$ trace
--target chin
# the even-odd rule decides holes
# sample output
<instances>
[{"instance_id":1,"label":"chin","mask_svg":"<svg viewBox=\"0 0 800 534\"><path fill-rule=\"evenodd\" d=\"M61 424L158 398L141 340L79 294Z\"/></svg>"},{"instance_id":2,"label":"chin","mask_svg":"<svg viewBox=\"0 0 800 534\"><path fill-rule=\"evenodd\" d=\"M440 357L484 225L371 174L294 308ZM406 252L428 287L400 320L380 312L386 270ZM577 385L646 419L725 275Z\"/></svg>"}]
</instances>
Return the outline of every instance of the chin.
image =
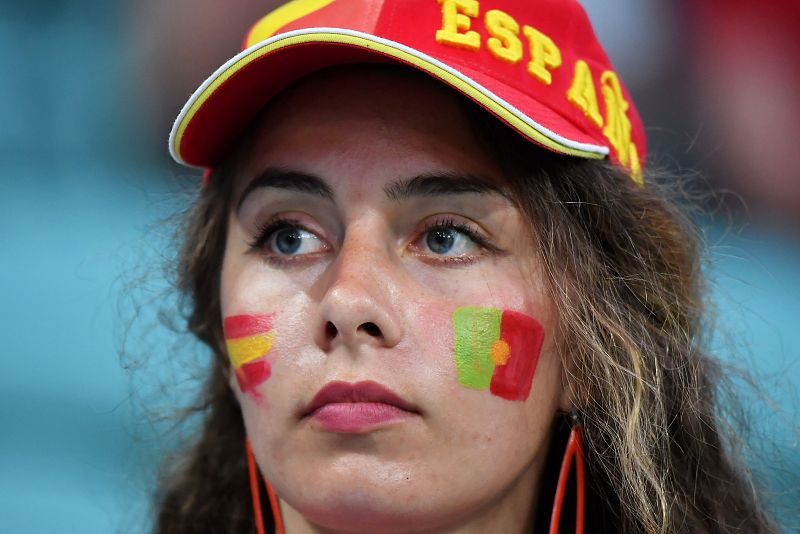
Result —
<instances>
[{"instance_id":1,"label":"chin","mask_svg":"<svg viewBox=\"0 0 800 534\"><path fill-rule=\"evenodd\" d=\"M407 527L409 523L418 524L418 519L414 513L395 503L377 502L370 498L364 499L353 498L353 496L345 496L326 502L303 503L297 510L309 521L315 525L328 529L339 531L345 531L368 532L378 534L389 534L400 531Z\"/></svg>"},{"instance_id":2,"label":"chin","mask_svg":"<svg viewBox=\"0 0 800 534\"><path fill-rule=\"evenodd\" d=\"M390 534L408 531L409 524L420 530L435 530L451 523L452 518L448 517L440 511L434 515L429 508L431 503L425 502L425 509L421 508L422 503L412 499L399 498L388 502L386 493L374 488L370 491L354 492L352 486L339 490L342 494L333 499L323 502L317 499L312 503L300 503L297 509L307 520L317 526L335 531L356 532L369 532L375 534ZM376 495L382 493L381 500L376 499Z\"/></svg>"},{"instance_id":3,"label":"chin","mask_svg":"<svg viewBox=\"0 0 800 534\"><path fill-rule=\"evenodd\" d=\"M444 527L464 518L466 508L447 510L447 506L453 506L453 492L441 487L426 487L421 482L424 477L418 477L402 475L397 472L388 473L385 468L381 472L375 469L366 470L360 469L348 475L340 472L340 476L332 476L331 471L324 476L305 478L314 482L302 488L293 483L281 497L308 521L317 526L336 531L357 531L378 534L388 534L407 531L409 524L420 530L433 530Z\"/></svg>"}]
</instances>

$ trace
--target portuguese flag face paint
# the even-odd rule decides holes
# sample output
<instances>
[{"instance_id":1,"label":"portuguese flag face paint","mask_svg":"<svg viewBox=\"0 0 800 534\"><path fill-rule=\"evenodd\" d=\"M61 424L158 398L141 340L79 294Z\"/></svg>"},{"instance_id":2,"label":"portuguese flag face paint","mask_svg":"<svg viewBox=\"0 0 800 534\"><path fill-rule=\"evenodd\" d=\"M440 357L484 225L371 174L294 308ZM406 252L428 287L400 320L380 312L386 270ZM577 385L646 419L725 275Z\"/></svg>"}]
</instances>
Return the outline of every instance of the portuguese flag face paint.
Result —
<instances>
[{"instance_id":1,"label":"portuguese flag face paint","mask_svg":"<svg viewBox=\"0 0 800 534\"><path fill-rule=\"evenodd\" d=\"M271 374L271 368L266 356L272 346L272 315L240 315L226 317L223 324L228 354L235 371L237 380L242 391L249 393L256 397L260 397L255 388L269 378Z\"/></svg>"},{"instance_id":2,"label":"portuguese flag face paint","mask_svg":"<svg viewBox=\"0 0 800 534\"><path fill-rule=\"evenodd\" d=\"M480 390L489 389L492 394L508 400L523 401L528 398L544 338L544 328L534 319L518 312L498 310L494 308L462 307L453 313L455 363L459 383L467 387Z\"/></svg>"}]
</instances>

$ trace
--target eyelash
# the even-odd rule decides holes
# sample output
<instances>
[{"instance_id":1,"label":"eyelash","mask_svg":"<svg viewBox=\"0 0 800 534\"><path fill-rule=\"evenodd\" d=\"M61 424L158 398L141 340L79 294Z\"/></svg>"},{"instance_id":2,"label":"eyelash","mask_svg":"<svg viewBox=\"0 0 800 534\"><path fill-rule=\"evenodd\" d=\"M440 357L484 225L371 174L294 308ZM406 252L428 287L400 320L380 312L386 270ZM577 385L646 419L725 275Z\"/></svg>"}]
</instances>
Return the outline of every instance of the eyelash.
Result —
<instances>
[{"instance_id":1,"label":"eyelash","mask_svg":"<svg viewBox=\"0 0 800 534\"><path fill-rule=\"evenodd\" d=\"M500 249L493 245L487 238L467 224L462 222L458 222L451 217L442 217L426 223L424 229L420 235L415 238L415 242L432 230L454 230L463 234L477 245L489 253L494 254L500 253ZM459 256L445 257L441 257L433 261L449 264L468 264L473 262L483 253L476 256L461 257Z\"/></svg>"},{"instance_id":2,"label":"eyelash","mask_svg":"<svg viewBox=\"0 0 800 534\"><path fill-rule=\"evenodd\" d=\"M497 254L502 251L495 246L484 236L467 224L455 221L452 217L442 217L426 223L423 230L411 243L416 242L429 232L433 230L454 230L462 233L477 245L491 254ZM254 238L249 244L250 249L254 251L263 251L265 246L273 234L286 228L298 228L310 233L316 233L303 225L296 219L277 217L265 222L257 227ZM304 258L300 256L276 256L265 253L264 255L268 261L276 265L286 265ZM442 257L433 261L449 264L468 264L476 260L477 256L465 257Z\"/></svg>"},{"instance_id":3,"label":"eyelash","mask_svg":"<svg viewBox=\"0 0 800 534\"><path fill-rule=\"evenodd\" d=\"M278 217L268 220L264 223L257 226L254 240L249 243L249 246L253 249L261 249L275 232L286 228L295 227L308 231L299 221L292 219Z\"/></svg>"},{"instance_id":4,"label":"eyelash","mask_svg":"<svg viewBox=\"0 0 800 534\"><path fill-rule=\"evenodd\" d=\"M265 247L272 236L279 231L288 228L298 228L304 231L315 234L317 234L306 227L297 220L278 216L268 220L264 223L257 226L254 239L249 243L250 251L259 252L267 262L277 267L289 266L296 262L306 259L304 256L278 256L265 251Z\"/></svg>"}]
</instances>

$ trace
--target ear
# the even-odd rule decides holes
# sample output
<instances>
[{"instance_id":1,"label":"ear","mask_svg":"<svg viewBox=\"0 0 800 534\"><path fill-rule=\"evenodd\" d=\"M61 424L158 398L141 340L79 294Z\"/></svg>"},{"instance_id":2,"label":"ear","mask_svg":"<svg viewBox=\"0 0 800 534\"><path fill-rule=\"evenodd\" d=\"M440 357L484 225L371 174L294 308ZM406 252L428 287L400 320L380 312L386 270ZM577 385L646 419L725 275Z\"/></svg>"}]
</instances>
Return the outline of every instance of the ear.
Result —
<instances>
[{"instance_id":1,"label":"ear","mask_svg":"<svg viewBox=\"0 0 800 534\"><path fill-rule=\"evenodd\" d=\"M238 381L235 373L230 365L226 366L226 373L228 381L229 386L235 394L239 391Z\"/></svg>"},{"instance_id":2,"label":"ear","mask_svg":"<svg viewBox=\"0 0 800 534\"><path fill-rule=\"evenodd\" d=\"M226 356L224 362L220 361L220 367L231 391L239 404L241 401L240 396L242 392L236 373Z\"/></svg>"},{"instance_id":3,"label":"ear","mask_svg":"<svg viewBox=\"0 0 800 534\"><path fill-rule=\"evenodd\" d=\"M217 373L221 373L223 378L227 381L229 386L235 394L239 391L237 378L230 361L227 351L227 346L225 342L221 327L214 328L214 338L215 350L213 350L215 361L214 365Z\"/></svg>"},{"instance_id":4,"label":"ear","mask_svg":"<svg viewBox=\"0 0 800 534\"><path fill-rule=\"evenodd\" d=\"M574 411L577 404L574 392L566 376L566 371L562 375L562 385L561 394L559 400L559 410L565 413L569 413Z\"/></svg>"},{"instance_id":5,"label":"ear","mask_svg":"<svg viewBox=\"0 0 800 534\"><path fill-rule=\"evenodd\" d=\"M586 405L589 397L589 387L579 379L570 365L571 355L565 351L561 358L561 392L559 400L559 409L564 412L568 413L576 411L578 407Z\"/></svg>"},{"instance_id":6,"label":"ear","mask_svg":"<svg viewBox=\"0 0 800 534\"><path fill-rule=\"evenodd\" d=\"M215 360L214 366L215 370L214 372L218 374L220 379L226 381L229 387L238 401L241 392L236 374L227 354L224 343L223 343L214 356Z\"/></svg>"}]
</instances>

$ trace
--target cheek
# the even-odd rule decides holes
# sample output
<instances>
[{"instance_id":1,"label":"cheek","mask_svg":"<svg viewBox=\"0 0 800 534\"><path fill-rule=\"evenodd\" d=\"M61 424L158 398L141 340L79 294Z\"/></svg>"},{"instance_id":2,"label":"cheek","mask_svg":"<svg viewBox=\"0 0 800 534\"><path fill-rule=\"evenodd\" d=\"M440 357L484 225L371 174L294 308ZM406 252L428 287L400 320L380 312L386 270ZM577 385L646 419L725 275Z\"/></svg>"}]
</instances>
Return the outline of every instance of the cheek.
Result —
<instances>
[{"instance_id":1,"label":"cheek","mask_svg":"<svg viewBox=\"0 0 800 534\"><path fill-rule=\"evenodd\" d=\"M267 357L272 349L274 335L273 330L274 314L258 314L252 315L242 314L225 317L223 325L227 351L240 390L254 399L259 401L262 397L257 388L271 377L271 363Z\"/></svg>"},{"instance_id":2,"label":"cheek","mask_svg":"<svg viewBox=\"0 0 800 534\"><path fill-rule=\"evenodd\" d=\"M262 408L273 406L274 395L288 401L294 401L299 390L295 387L287 391L287 383L297 385L297 378L307 376L312 369L319 368L323 360L317 351L313 350L313 341L307 325L302 318L308 316L307 307L296 300L286 302L286 309L265 312L241 313L240 310L253 307L234 308L223 322L226 350L232 368L230 386ZM283 358L287 354L291 354L292 358Z\"/></svg>"},{"instance_id":3,"label":"cheek","mask_svg":"<svg viewBox=\"0 0 800 534\"><path fill-rule=\"evenodd\" d=\"M491 479L501 473L513 476L537 454L549 431L558 395L557 367L549 353L543 353L546 318L540 320L519 311L477 306L465 306L443 313L439 319L449 331L450 379L454 389L463 392L457 396L459 408L449 411L446 426L450 438L461 453L451 452L455 463L473 466L475 455L493 458L492 469L480 472L480 478Z\"/></svg>"}]
</instances>

